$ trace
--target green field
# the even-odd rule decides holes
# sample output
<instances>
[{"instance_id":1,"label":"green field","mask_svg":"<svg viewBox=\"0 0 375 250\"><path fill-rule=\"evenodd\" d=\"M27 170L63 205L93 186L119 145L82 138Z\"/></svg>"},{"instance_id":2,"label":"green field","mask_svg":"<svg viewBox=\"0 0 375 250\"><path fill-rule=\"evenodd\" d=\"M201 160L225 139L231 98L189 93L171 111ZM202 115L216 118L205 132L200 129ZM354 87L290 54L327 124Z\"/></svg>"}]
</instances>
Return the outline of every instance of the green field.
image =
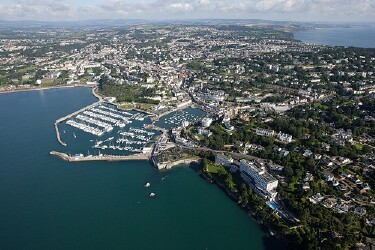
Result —
<instances>
[{"instance_id":1,"label":"green field","mask_svg":"<svg viewBox=\"0 0 375 250\"><path fill-rule=\"evenodd\" d=\"M207 169L208 172L212 174L216 174L221 170L225 171L223 170L225 170L223 166L218 165L208 164Z\"/></svg>"}]
</instances>

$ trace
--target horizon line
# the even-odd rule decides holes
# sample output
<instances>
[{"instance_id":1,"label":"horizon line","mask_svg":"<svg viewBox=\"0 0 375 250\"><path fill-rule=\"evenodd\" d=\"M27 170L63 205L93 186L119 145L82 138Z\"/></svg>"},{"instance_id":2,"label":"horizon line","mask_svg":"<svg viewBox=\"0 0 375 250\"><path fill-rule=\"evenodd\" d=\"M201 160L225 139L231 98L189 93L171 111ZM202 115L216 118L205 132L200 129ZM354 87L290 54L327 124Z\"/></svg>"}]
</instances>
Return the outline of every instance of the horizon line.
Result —
<instances>
[{"instance_id":1,"label":"horizon line","mask_svg":"<svg viewBox=\"0 0 375 250\"><path fill-rule=\"evenodd\" d=\"M47 23L70 22L77 22L100 21L152 21L163 22L170 21L168 22L179 21L255 21L282 22L298 23L309 24L313 23L320 24L326 24L330 23L331 24L375 24L375 20L373 21L307 21L285 20L278 20L255 18L191 18L187 19L177 18L168 19L158 18L113 18L115 19L107 18L99 18L95 19L70 20L48 20L26 19L14 20L4 19L0 19L0 22L36 22Z\"/></svg>"}]
</instances>

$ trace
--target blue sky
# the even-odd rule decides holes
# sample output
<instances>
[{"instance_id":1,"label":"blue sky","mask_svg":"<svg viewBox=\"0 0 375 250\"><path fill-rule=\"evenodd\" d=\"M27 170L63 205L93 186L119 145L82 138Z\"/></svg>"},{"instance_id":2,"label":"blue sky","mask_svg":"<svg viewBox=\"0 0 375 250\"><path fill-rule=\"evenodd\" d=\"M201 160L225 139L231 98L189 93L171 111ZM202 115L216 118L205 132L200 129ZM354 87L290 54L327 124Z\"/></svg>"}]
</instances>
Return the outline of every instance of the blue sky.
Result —
<instances>
[{"instance_id":1,"label":"blue sky","mask_svg":"<svg viewBox=\"0 0 375 250\"><path fill-rule=\"evenodd\" d=\"M40 0L0 0L0 19L7 20L49 20L53 21L64 20L109 19L186 19L209 18L229 18L254 19L258 18L262 19L296 21L365 22L375 22L375 0L231 0L143 0L139 1L133 0Z\"/></svg>"}]
</instances>

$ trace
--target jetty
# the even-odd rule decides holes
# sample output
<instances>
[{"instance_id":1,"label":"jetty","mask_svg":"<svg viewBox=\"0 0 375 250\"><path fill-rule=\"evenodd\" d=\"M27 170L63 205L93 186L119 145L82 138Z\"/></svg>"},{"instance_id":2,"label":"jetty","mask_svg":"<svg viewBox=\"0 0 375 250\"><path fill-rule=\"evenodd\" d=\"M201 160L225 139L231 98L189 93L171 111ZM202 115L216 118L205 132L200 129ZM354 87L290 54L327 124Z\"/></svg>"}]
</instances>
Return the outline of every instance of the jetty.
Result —
<instances>
[{"instance_id":1,"label":"jetty","mask_svg":"<svg viewBox=\"0 0 375 250\"><path fill-rule=\"evenodd\" d=\"M91 155L87 156L79 155L71 156L65 153L55 151L51 151L50 154L58 157L66 161L71 162L79 162L100 161L120 161L141 160L149 160L150 156L151 155L141 153L137 154L127 155L104 155L106 154L100 155Z\"/></svg>"}]
</instances>

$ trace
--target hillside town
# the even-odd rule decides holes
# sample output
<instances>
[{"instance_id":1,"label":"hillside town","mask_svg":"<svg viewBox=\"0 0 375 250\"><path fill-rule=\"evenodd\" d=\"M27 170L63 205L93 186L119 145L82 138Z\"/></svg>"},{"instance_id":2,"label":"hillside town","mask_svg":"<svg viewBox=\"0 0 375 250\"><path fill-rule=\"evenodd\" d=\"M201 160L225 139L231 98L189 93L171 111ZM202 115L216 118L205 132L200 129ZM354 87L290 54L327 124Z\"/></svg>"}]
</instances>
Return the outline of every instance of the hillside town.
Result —
<instances>
[{"instance_id":1,"label":"hillside town","mask_svg":"<svg viewBox=\"0 0 375 250\"><path fill-rule=\"evenodd\" d=\"M207 112L203 119L172 128L155 143L152 160L157 167L164 168L172 161L193 156L201 159L200 174L206 179L219 185L243 208L269 227L274 234L287 240L296 238L293 247L301 249L327 249L346 248L369 249L375 245L375 82L375 49L367 49L323 46L303 43L294 39L284 26L232 25L136 25L114 28L100 28L81 31L64 29L52 30L40 28L37 32L13 31L6 37L0 37L0 92L56 87L86 86L95 88L101 96L112 97L109 101L124 109L136 108L153 114L158 118L171 112L189 107L195 107Z\"/></svg>"}]
</instances>

